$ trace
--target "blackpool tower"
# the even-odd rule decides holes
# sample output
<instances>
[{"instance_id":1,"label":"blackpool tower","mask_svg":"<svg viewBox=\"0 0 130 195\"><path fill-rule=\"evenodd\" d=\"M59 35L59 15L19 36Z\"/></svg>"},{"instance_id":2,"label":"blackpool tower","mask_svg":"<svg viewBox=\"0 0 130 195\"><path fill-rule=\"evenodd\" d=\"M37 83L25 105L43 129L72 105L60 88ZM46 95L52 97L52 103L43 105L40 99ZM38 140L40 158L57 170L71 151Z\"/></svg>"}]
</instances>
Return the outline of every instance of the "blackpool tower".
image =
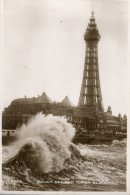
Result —
<instances>
[{"instance_id":1,"label":"blackpool tower","mask_svg":"<svg viewBox=\"0 0 130 195\"><path fill-rule=\"evenodd\" d=\"M102 113L104 112L101 90L99 73L98 56L98 42L100 39L100 35L97 26L95 22L94 12L92 12L92 15L85 34L84 37L84 39L86 43L85 64L84 67L83 77L80 94L78 106L79 108L83 108L86 109L87 113L91 114Z\"/></svg>"}]
</instances>

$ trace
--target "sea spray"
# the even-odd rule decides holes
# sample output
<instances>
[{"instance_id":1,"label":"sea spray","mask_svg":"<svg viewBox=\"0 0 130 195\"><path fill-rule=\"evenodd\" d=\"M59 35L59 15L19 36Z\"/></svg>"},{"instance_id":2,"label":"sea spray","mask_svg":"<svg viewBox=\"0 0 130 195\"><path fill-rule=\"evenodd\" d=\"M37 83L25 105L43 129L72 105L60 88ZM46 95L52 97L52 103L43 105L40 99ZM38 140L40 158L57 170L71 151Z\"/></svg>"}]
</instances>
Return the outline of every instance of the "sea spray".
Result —
<instances>
[{"instance_id":1,"label":"sea spray","mask_svg":"<svg viewBox=\"0 0 130 195\"><path fill-rule=\"evenodd\" d=\"M52 134L55 137L59 137L59 139L63 139L61 140L68 144L70 143L75 134L75 128L71 125L73 124L68 123L66 118L57 116L50 115L46 116L41 113L40 113L35 116L31 118L27 125L23 125L20 129L18 135L18 136L20 139L24 139L28 137L32 137L44 135L48 135Z\"/></svg>"},{"instance_id":2,"label":"sea spray","mask_svg":"<svg viewBox=\"0 0 130 195\"><path fill-rule=\"evenodd\" d=\"M17 162L19 158L22 162L26 163L27 167L37 172L38 171L43 173L54 172L59 172L62 168L63 170L64 162L65 160L70 158L71 154L71 152L69 148L72 139L75 134L75 130L73 126L69 123L67 123L67 120L63 117L54 116L50 115L49 116L45 116L40 113L31 119L27 125L22 126L19 132L18 136L18 140L16 144L20 147L21 147L19 152L17 155Z\"/></svg>"}]
</instances>

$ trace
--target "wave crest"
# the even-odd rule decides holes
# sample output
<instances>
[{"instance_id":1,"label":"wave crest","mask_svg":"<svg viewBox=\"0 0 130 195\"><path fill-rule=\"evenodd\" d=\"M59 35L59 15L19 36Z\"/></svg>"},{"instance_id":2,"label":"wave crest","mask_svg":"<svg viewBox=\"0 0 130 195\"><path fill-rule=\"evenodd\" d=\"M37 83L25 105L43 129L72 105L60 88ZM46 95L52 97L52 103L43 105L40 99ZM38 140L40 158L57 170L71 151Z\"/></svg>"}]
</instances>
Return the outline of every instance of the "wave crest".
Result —
<instances>
[{"instance_id":1,"label":"wave crest","mask_svg":"<svg viewBox=\"0 0 130 195\"><path fill-rule=\"evenodd\" d=\"M32 119L30 121L27 125L22 127L18 136L19 140L16 144L20 147L18 154L13 158L13 161L10 159L6 165L9 163L10 164L14 164L14 160L18 164L24 163L29 168L35 172L47 173L50 172L59 172L62 168L63 170L64 162L65 160L70 158L71 154L71 152L69 148L71 141L75 133L75 129L74 128L71 124L67 123L66 119L62 117L55 117L51 115L50 115L46 117L42 114L38 114Z\"/></svg>"},{"instance_id":2,"label":"wave crest","mask_svg":"<svg viewBox=\"0 0 130 195\"><path fill-rule=\"evenodd\" d=\"M127 144L127 140L125 139L124 139L120 141L118 140L113 140L112 145L111 146L117 149L121 149L122 147L122 149L126 148Z\"/></svg>"}]
</instances>

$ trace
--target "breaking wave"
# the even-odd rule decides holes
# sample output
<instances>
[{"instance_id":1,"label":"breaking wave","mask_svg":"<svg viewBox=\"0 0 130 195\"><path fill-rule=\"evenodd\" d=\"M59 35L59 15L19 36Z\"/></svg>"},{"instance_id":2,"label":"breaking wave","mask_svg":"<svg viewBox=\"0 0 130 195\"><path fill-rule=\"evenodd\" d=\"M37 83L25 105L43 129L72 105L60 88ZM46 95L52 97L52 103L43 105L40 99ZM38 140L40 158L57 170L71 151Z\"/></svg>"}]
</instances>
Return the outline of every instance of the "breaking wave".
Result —
<instances>
[{"instance_id":1,"label":"breaking wave","mask_svg":"<svg viewBox=\"0 0 130 195\"><path fill-rule=\"evenodd\" d=\"M55 172L59 172L63 167L64 161L69 158L70 158L71 154L70 149L69 151L69 146L73 137L75 133L75 130L71 124L67 123L66 119L64 118L51 116L43 117L45 116L41 114L37 114L34 118L33 117L27 126L23 126L20 130L20 132L18 136L20 141L19 141L15 144L20 145L20 149L17 155L12 160L11 158L7 164L11 164L15 161L14 160L20 163L22 162L27 165L26 166L35 171L39 171L42 173Z\"/></svg>"}]
</instances>

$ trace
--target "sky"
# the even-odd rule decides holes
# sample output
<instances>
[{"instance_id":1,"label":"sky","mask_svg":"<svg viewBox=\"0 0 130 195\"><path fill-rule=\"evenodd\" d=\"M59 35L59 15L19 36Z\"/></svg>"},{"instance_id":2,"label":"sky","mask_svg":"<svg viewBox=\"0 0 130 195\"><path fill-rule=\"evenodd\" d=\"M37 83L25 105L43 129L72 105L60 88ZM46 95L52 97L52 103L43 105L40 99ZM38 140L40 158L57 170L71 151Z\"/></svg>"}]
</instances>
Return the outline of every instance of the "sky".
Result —
<instances>
[{"instance_id":1,"label":"sky","mask_svg":"<svg viewBox=\"0 0 130 195\"><path fill-rule=\"evenodd\" d=\"M98 54L100 78L103 101L105 112L110 104L114 115L116 115L120 112L122 115L127 113L128 77L128 22L128 2L125 0L3 0L2 27L3 30L2 43L2 109L8 106L14 99L23 97L26 95L28 97L36 97L44 92L53 100L60 102L67 95L75 105L77 105L80 93L85 57L85 49L86 45L84 39L84 35L91 15L91 11L94 9L96 21L101 37L98 47Z\"/></svg>"}]
</instances>

